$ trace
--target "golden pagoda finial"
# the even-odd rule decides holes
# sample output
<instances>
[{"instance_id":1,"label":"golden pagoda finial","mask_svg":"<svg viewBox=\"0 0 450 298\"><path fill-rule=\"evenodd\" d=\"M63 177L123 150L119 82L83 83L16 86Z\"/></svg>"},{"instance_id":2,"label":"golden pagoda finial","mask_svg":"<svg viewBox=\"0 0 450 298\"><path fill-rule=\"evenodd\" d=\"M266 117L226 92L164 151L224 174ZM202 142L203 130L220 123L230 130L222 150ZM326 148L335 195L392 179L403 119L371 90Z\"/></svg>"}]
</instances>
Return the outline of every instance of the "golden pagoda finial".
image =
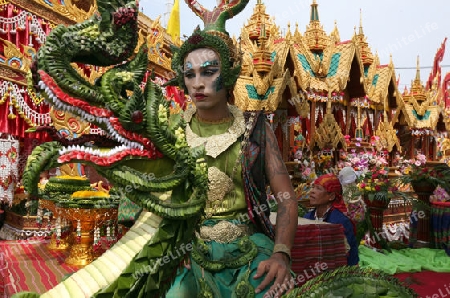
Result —
<instances>
[{"instance_id":1,"label":"golden pagoda finial","mask_svg":"<svg viewBox=\"0 0 450 298\"><path fill-rule=\"evenodd\" d=\"M313 0L313 3L311 5L310 22L317 21L319 21L318 4L317 5L316 0Z\"/></svg>"},{"instance_id":2,"label":"golden pagoda finial","mask_svg":"<svg viewBox=\"0 0 450 298\"><path fill-rule=\"evenodd\" d=\"M367 41L363 31L362 20L362 11L360 8L360 20L359 33L357 33L357 29L355 25L354 28L354 32L353 39L358 46L360 50L361 60L362 58L363 65L367 66L372 64L374 60L373 54L371 52Z\"/></svg>"},{"instance_id":3,"label":"golden pagoda finial","mask_svg":"<svg viewBox=\"0 0 450 298\"><path fill-rule=\"evenodd\" d=\"M310 50L316 52L322 52L330 43L330 38L325 32L319 20L318 5L315 0L313 2L311 5L310 22L307 26L307 31L306 29L305 36L306 42Z\"/></svg>"},{"instance_id":4,"label":"golden pagoda finial","mask_svg":"<svg viewBox=\"0 0 450 298\"><path fill-rule=\"evenodd\" d=\"M419 54L417 57L416 75L415 80L419 82L420 82L420 69Z\"/></svg>"},{"instance_id":5,"label":"golden pagoda finial","mask_svg":"<svg viewBox=\"0 0 450 298\"><path fill-rule=\"evenodd\" d=\"M296 22L295 27L294 36L293 34L294 39L296 42L300 42L300 41L302 37L302 36L299 30L298 22Z\"/></svg>"},{"instance_id":6,"label":"golden pagoda finial","mask_svg":"<svg viewBox=\"0 0 450 298\"><path fill-rule=\"evenodd\" d=\"M335 19L334 24L334 28L330 35L334 40L335 43L339 43L340 41L340 36L337 24L337 22Z\"/></svg>"},{"instance_id":7,"label":"golden pagoda finial","mask_svg":"<svg viewBox=\"0 0 450 298\"><path fill-rule=\"evenodd\" d=\"M426 90L422 84L420 77L420 63L419 56L417 56L416 76L414 80L411 81L410 97L406 96L403 96L405 102L409 102L414 105L415 103L414 107L417 113L417 114L422 115L426 110L425 108L417 106L419 105L417 104L424 101L428 99L427 98Z\"/></svg>"},{"instance_id":8,"label":"golden pagoda finial","mask_svg":"<svg viewBox=\"0 0 450 298\"><path fill-rule=\"evenodd\" d=\"M360 21L359 34L361 35L365 34L363 33L362 18L362 9L360 9Z\"/></svg>"}]
</instances>

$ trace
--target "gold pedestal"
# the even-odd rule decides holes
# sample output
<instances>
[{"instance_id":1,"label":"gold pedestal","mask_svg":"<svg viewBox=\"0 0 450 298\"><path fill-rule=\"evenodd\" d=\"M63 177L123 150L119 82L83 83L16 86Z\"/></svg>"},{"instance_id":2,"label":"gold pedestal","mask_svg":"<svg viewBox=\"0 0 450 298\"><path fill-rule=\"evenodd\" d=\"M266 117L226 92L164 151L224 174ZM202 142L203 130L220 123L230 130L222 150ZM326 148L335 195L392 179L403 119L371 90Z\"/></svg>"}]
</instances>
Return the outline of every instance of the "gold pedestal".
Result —
<instances>
[{"instance_id":1,"label":"gold pedestal","mask_svg":"<svg viewBox=\"0 0 450 298\"><path fill-rule=\"evenodd\" d=\"M71 247L72 241L71 233L69 233L69 235L60 238L59 242L59 244L57 239L56 233L53 233L50 242L47 247L50 250L66 250ZM39 199L39 206L43 209L47 209L53 213L54 215L56 212L56 208L55 201L51 200L43 199Z\"/></svg>"},{"instance_id":2,"label":"gold pedestal","mask_svg":"<svg viewBox=\"0 0 450 298\"><path fill-rule=\"evenodd\" d=\"M96 257L92 246L93 244L93 237L91 242L91 237L90 232L81 233L80 242L79 244L77 240L75 240L70 249L70 255L65 259L65 263L69 265L83 267L94 261ZM77 233L73 232L72 236L76 239L77 237Z\"/></svg>"},{"instance_id":3,"label":"gold pedestal","mask_svg":"<svg viewBox=\"0 0 450 298\"><path fill-rule=\"evenodd\" d=\"M56 238L56 233L53 233L49 244L47 246L48 249L51 250L65 250L69 249L71 245L73 240L71 239L73 238L71 234L68 235L60 238L59 243L58 242Z\"/></svg>"},{"instance_id":4,"label":"gold pedestal","mask_svg":"<svg viewBox=\"0 0 450 298\"><path fill-rule=\"evenodd\" d=\"M53 213L55 213L56 209L55 202L53 200L39 199L39 203L38 201L39 207L41 207L43 209L47 209Z\"/></svg>"},{"instance_id":5,"label":"gold pedestal","mask_svg":"<svg viewBox=\"0 0 450 298\"><path fill-rule=\"evenodd\" d=\"M93 247L94 241L94 230L96 226L102 225L105 221L117 219L118 210L111 208L98 208L58 207L57 205L57 212L60 216L68 219L72 221L72 227L74 232L72 233L73 243L70 249L69 255L64 262L69 265L82 267L92 262L96 257ZM80 225L79 236L77 235L78 221Z\"/></svg>"}]
</instances>

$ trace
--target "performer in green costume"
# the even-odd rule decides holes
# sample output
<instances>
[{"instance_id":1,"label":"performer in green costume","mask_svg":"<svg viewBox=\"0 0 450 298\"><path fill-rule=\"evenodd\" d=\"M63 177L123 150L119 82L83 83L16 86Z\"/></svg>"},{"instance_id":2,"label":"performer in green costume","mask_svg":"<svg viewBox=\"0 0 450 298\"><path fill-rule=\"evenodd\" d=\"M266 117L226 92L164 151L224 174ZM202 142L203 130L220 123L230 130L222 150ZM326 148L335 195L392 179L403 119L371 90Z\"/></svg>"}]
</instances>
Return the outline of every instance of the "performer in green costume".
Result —
<instances>
[{"instance_id":1,"label":"performer in green costume","mask_svg":"<svg viewBox=\"0 0 450 298\"><path fill-rule=\"evenodd\" d=\"M189 94L194 104L186 110L183 116L186 123L186 140L191 147L205 146L208 168L209 191L204 216L199 230L196 235L189 261L169 291L167 297L193 297L198 294L202 297L254 297L261 297L269 291L281 293L290 278L290 253L297 224L297 204L291 182L278 148L278 144L263 112L244 113L235 106L229 104L231 91L240 72L240 55L227 33L219 30L224 28L224 18L229 18L231 9L236 8L242 9L249 1L235 1L228 8L218 7L213 12L222 25L205 24L204 32L197 29L175 53L172 68L177 70L177 77L171 83L176 83ZM269 220L269 206L265 191L267 183L276 194L278 207L277 223L275 231Z\"/></svg>"}]
</instances>

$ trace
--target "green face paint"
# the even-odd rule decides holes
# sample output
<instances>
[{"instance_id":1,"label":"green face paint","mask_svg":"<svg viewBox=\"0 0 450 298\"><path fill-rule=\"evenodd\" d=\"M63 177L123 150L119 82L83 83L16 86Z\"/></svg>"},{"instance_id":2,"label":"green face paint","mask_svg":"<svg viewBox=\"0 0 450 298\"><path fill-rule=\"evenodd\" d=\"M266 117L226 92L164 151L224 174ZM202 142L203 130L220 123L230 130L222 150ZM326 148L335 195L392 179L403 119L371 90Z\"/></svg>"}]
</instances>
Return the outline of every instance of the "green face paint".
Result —
<instances>
[{"instance_id":1,"label":"green face paint","mask_svg":"<svg viewBox=\"0 0 450 298\"><path fill-rule=\"evenodd\" d=\"M221 75L219 75L215 81L213 83L213 87L215 90L217 92L223 89L224 87L223 80Z\"/></svg>"}]
</instances>

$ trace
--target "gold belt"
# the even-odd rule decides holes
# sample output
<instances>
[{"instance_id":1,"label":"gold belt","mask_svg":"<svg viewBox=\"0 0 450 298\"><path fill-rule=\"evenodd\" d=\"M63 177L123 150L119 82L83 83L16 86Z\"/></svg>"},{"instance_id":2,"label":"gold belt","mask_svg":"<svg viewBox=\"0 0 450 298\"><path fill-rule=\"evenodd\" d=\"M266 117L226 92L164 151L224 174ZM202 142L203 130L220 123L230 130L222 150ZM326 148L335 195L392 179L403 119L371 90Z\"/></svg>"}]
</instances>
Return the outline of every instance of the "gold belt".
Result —
<instances>
[{"instance_id":1,"label":"gold belt","mask_svg":"<svg viewBox=\"0 0 450 298\"><path fill-rule=\"evenodd\" d=\"M204 241L215 241L219 243L230 243L234 241L240 237L247 236L251 236L251 230L250 226L242 224L234 224L228 221L223 220L219 222L213 226L201 226L199 232L196 236Z\"/></svg>"}]
</instances>

